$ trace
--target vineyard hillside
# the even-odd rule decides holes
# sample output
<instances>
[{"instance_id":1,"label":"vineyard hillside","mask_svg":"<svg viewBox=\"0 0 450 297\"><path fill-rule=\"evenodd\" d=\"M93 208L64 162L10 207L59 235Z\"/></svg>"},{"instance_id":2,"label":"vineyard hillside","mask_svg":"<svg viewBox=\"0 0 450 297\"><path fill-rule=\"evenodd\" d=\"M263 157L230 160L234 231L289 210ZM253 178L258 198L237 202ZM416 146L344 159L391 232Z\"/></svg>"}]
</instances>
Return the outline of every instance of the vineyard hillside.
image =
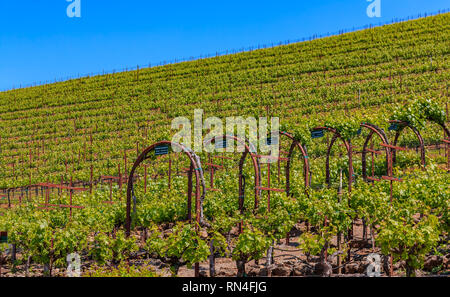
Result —
<instances>
[{"instance_id":1,"label":"vineyard hillside","mask_svg":"<svg viewBox=\"0 0 450 297\"><path fill-rule=\"evenodd\" d=\"M383 121L387 119L396 103L406 103L409 99L420 97L432 99L443 106L448 102L450 35L450 13L309 41L217 57L91 77L87 77L34 87L0 92L0 147L1 153L0 188L16 187L45 181L57 182L63 174L77 180L89 180L91 165L95 175L117 175L117 163L122 162L125 154L131 163L136 157L136 151L158 140L170 138L175 132L170 130L171 120L178 116L192 117L195 109L204 109L205 116L237 116L266 115L279 116L282 123L296 123L315 118L361 116ZM427 144L432 144L442 139L442 131L433 126L424 136Z\"/></svg>"}]
</instances>

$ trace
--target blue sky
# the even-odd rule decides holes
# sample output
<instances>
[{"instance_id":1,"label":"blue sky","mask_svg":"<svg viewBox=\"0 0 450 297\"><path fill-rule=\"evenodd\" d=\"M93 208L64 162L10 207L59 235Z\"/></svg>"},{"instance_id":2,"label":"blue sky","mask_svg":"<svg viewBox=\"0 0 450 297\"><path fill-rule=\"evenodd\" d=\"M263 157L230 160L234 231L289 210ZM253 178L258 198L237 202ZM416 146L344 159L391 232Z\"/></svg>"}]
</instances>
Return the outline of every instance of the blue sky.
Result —
<instances>
[{"instance_id":1,"label":"blue sky","mask_svg":"<svg viewBox=\"0 0 450 297\"><path fill-rule=\"evenodd\" d=\"M122 69L127 67L192 56L261 44L295 39L323 33L401 18L420 13L437 11L450 8L449 0L381 0L381 18L369 18L366 13L366 7L371 4L367 0L325 1L263 1L215 1L81 0L81 18L69 18L66 13L67 7L71 3L64 0L0 0L0 91L36 82L58 79L83 74Z\"/></svg>"}]
</instances>

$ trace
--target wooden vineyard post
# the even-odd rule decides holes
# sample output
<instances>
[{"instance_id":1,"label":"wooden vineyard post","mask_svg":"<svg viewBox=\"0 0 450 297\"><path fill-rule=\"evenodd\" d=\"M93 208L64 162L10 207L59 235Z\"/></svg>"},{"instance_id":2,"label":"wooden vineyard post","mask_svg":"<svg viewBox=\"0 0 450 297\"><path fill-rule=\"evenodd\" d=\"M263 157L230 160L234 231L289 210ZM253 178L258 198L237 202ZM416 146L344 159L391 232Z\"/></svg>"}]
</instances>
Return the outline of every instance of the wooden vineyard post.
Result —
<instances>
[{"instance_id":1,"label":"wooden vineyard post","mask_svg":"<svg viewBox=\"0 0 450 297\"><path fill-rule=\"evenodd\" d=\"M200 276L199 269L200 271L199 264L198 262L194 264L194 276L197 278Z\"/></svg>"}]
</instances>

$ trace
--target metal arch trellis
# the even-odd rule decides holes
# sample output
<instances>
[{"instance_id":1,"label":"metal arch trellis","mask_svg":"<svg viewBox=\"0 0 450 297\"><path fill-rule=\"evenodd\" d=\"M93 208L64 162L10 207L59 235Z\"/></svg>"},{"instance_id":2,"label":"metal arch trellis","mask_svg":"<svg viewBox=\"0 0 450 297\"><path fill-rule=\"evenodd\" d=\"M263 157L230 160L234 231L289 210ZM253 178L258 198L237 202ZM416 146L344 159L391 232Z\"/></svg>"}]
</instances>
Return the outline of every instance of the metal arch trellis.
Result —
<instances>
[{"instance_id":1,"label":"metal arch trellis","mask_svg":"<svg viewBox=\"0 0 450 297\"><path fill-rule=\"evenodd\" d=\"M392 124L390 128L391 130L395 130L396 132L394 139L393 146L397 146L398 141L400 134L404 129L404 128L408 128L411 129L416 136L419 141L420 154L421 158L421 164L424 170L426 168L425 149L424 141L422 136L418 129L413 126L409 123L404 121L396 120L391 120L390 123ZM396 150L393 150L392 155L392 164L393 166L396 162Z\"/></svg>"},{"instance_id":2,"label":"metal arch trellis","mask_svg":"<svg viewBox=\"0 0 450 297\"><path fill-rule=\"evenodd\" d=\"M365 122L360 124L360 128L365 128L370 130L369 134L366 138L362 152L362 168L363 180L368 180L366 170L367 165L366 160L367 152L373 151L367 148L368 143L375 134L381 139L383 145L386 152L387 176L392 176L392 163L390 157L391 151L389 147L389 142L384 130L373 124ZM353 156L351 141L343 139L339 132L335 128L324 126L322 127L316 127L311 131L321 131L326 130L334 134L330 142L327 150L326 163L326 182L329 187L331 183L330 178L330 160L331 150L334 144L339 137L342 141L347 151L349 158L349 176L353 176L354 168L353 170L352 154ZM352 181L349 177L349 189L351 192L351 185Z\"/></svg>"},{"instance_id":3,"label":"metal arch trellis","mask_svg":"<svg viewBox=\"0 0 450 297\"><path fill-rule=\"evenodd\" d=\"M341 139L347 151L349 160L348 163L349 176L348 179L348 192L350 193L352 190L353 175L354 177L352 144L350 139L347 140L342 137L338 130L332 127L324 126L320 126L312 129L311 136L314 138L323 136L323 131L328 131L334 134L329 144L327 149L326 162L326 182L329 187L331 183L330 178L330 166L329 162L330 158L331 150L334 144L339 137ZM367 148L367 144L374 134L378 135L381 139L383 144L385 144L387 166L387 170L388 176L391 176L392 168L390 160L390 150L388 142L386 135L383 130L375 125L368 123L360 123L360 130L358 134L361 132L361 128L366 128L370 130L370 132L366 139L365 144L363 151L363 173L365 173L365 157L366 157L365 153ZM350 238L353 238L353 222L348 232L347 236ZM340 246L340 239L341 233L338 236L338 246ZM338 259L338 263L340 263L340 256ZM325 225L327 221L325 217ZM364 224L364 231L365 229L365 222ZM392 186L392 180L391 183Z\"/></svg>"},{"instance_id":4,"label":"metal arch trellis","mask_svg":"<svg viewBox=\"0 0 450 297\"><path fill-rule=\"evenodd\" d=\"M348 188L351 193L351 187L353 178L353 173L352 150L351 141L343 138L337 129L331 127L325 126L320 126L312 129L312 136L316 132L325 130L334 134L327 149L326 162L326 182L329 187L331 183L330 178L330 156L332 147L335 141L339 138L341 139L347 151L349 158L349 177Z\"/></svg>"},{"instance_id":5,"label":"metal arch trellis","mask_svg":"<svg viewBox=\"0 0 450 297\"><path fill-rule=\"evenodd\" d=\"M232 135L223 135L212 137L204 141L205 145L219 140L226 139L234 140L245 146L245 150L242 154L239 164L239 192L240 202L239 209L243 212L245 181L242 171L246 156L249 152L252 160L255 172L255 210L258 206L258 199L261 194L261 191L265 189L269 191L271 189L261 187L261 176L260 171L261 171L259 159L268 156L262 156L255 154L256 150L255 146L247 139L249 138L241 139ZM282 159L287 161L285 173L286 179L286 192L289 196L290 190L290 169L292 160L292 156L296 147L298 148L303 158L305 187L309 187L310 183L310 172L309 161L306 147L295 140L291 133L280 131L279 135L286 137L292 141L290 145L287 158L282 158L278 157L278 161ZM214 164L207 163L210 167L215 167ZM212 180L211 182L211 188L212 186Z\"/></svg>"},{"instance_id":6,"label":"metal arch trellis","mask_svg":"<svg viewBox=\"0 0 450 297\"><path fill-rule=\"evenodd\" d=\"M149 153L160 149L160 148L172 146L178 147L188 158L190 161L190 167L188 173L188 222L192 221L191 205L192 199L192 177L195 173L196 183L195 195L196 217L197 225L204 224L202 207L202 203L205 193L205 185L203 176L203 172L199 158L189 149L183 145L175 142L167 141L160 141L148 147L139 155L130 172L128 180L127 192L126 215L126 237L130 236L131 230L131 201L133 198L133 214L136 210L136 199L134 192L133 176L138 166L144 161L149 158ZM166 154L170 153L167 149ZM200 192L202 188L202 193Z\"/></svg>"},{"instance_id":7,"label":"metal arch trellis","mask_svg":"<svg viewBox=\"0 0 450 297\"><path fill-rule=\"evenodd\" d=\"M225 135L215 136L204 140L204 144L205 146L212 143L216 144L220 141L224 141L225 144L227 139L235 141L244 146L245 150L242 153L241 157L239 161L239 209L242 213L244 209L245 189L245 178L243 174L243 167L248 154L252 160L252 164L254 169L255 175L255 189L254 200L255 198L254 206L255 210L258 206L258 200L261 190L258 189L261 183L260 170L260 166L259 161L253 153L256 152L256 148L247 138L243 139L237 137L233 135ZM215 164L209 164L211 170L214 170L213 165ZM211 176L211 188L213 182Z\"/></svg>"},{"instance_id":8,"label":"metal arch trellis","mask_svg":"<svg viewBox=\"0 0 450 297\"><path fill-rule=\"evenodd\" d=\"M380 152L372 150L373 148L368 149L367 147L369 142L375 134L382 140L386 154L386 164L387 176L392 176L392 161L390 157L391 151L389 147L388 148L389 143L388 139L384 130L377 126L371 123L363 122L360 126L370 130L369 134L366 138L363 146L362 155L362 175L364 180L366 181L369 179L374 179L374 175L372 178L368 178L366 170L367 166L366 157L368 152L372 152L372 163L374 159L374 154L379 154ZM372 172L373 170L373 163L372 165Z\"/></svg>"},{"instance_id":9,"label":"metal arch trellis","mask_svg":"<svg viewBox=\"0 0 450 297\"><path fill-rule=\"evenodd\" d=\"M309 159L306 146L303 144L297 141L291 133L284 131L280 131L279 134L280 139L278 140L278 144L281 144L281 136L285 137L292 141L289 147L289 151L286 153L288 154L286 160L287 162L285 168L285 176L286 180L285 191L288 196L291 196L290 174L291 164L293 157L294 149L297 147L302 155L303 165L304 180L305 184L305 189L309 188L310 184L310 168ZM270 186L270 163L268 163L268 186ZM286 235L286 244L289 244L290 238L290 231ZM280 172L280 162L283 158L282 159L279 155L278 160L278 168ZM268 209L270 212L270 195L268 201ZM271 139L272 143L273 136L272 134Z\"/></svg>"},{"instance_id":10,"label":"metal arch trellis","mask_svg":"<svg viewBox=\"0 0 450 297\"><path fill-rule=\"evenodd\" d=\"M280 135L282 135L293 141L292 142L289 149L287 158L287 162L285 170L286 180L286 194L290 196L290 172L292 157L295 148L297 147L302 155L303 163L304 167L303 168L304 174L305 188L308 188L310 185L310 168L309 159L306 146L298 142L291 133L282 131L280 131Z\"/></svg>"},{"instance_id":11,"label":"metal arch trellis","mask_svg":"<svg viewBox=\"0 0 450 297\"><path fill-rule=\"evenodd\" d=\"M425 147L423 138L419 130L407 122L398 120L392 120L388 122L392 123L392 129L397 131L396 132L393 145L396 146L401 132L407 127L412 130L418 139L420 148L421 160L422 165L424 170L426 168ZM438 123L434 121L429 119L429 121L436 123L442 127L444 132L447 136L448 140L446 140L445 138L443 141L448 144L449 139L450 141L450 130L446 127L445 123ZM394 149L393 156L393 165L396 161L396 153ZM449 156L448 165L450 169L450 158Z\"/></svg>"}]
</instances>

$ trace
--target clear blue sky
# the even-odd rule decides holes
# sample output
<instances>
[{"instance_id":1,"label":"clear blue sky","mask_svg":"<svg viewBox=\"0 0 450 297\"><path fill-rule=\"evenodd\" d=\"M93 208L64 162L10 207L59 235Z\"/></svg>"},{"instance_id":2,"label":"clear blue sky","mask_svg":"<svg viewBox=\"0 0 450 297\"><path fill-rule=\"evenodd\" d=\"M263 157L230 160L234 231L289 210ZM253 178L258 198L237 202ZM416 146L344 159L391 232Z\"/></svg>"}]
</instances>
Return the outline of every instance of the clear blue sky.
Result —
<instances>
[{"instance_id":1,"label":"clear blue sky","mask_svg":"<svg viewBox=\"0 0 450 297\"><path fill-rule=\"evenodd\" d=\"M384 22L392 19L450 8L449 0L381 0L381 18L369 18L365 11L370 2L362 0L285 1L281 0L237 1L195 1L109 0L81 0L81 18L68 18L66 8L70 3L65 0L0 0L0 90L8 89L19 85L106 70L120 70L127 66L133 66L186 57L260 44L304 37L372 23Z\"/></svg>"}]
</instances>

